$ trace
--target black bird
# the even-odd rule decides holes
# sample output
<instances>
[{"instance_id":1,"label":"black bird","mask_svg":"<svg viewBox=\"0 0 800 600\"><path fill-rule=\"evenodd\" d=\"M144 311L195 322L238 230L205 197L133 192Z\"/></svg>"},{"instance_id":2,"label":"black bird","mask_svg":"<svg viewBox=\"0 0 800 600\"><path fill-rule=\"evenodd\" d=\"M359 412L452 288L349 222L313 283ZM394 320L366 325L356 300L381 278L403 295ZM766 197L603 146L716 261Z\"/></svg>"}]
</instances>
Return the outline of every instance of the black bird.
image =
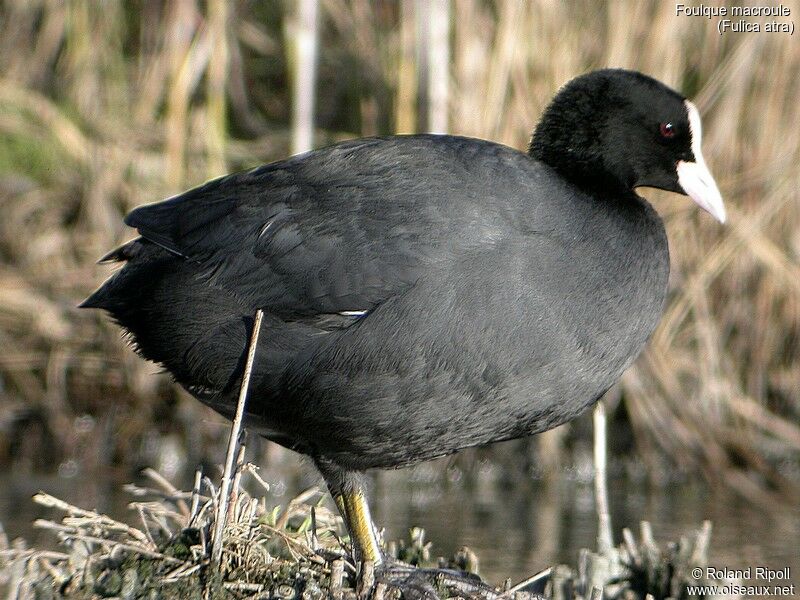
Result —
<instances>
[{"instance_id":1,"label":"black bird","mask_svg":"<svg viewBox=\"0 0 800 600\"><path fill-rule=\"evenodd\" d=\"M358 557L382 563L383 557L366 502L362 473L369 468L392 468L446 455L467 447L531 435L569 421L599 399L639 354L662 314L669 271L668 245L662 220L634 188L648 186L688 195L721 222L726 218L721 196L702 156L700 118L694 104L656 80L636 72L607 69L580 76L562 88L541 117L527 154L489 141L446 135L414 135L353 140L214 180L170 199L133 210L124 221L141 235L104 258L125 265L81 305L106 310L128 332L142 356L165 367L192 395L229 418L233 415L255 311L265 312L251 384L246 426L269 439L311 457L321 471L347 523Z\"/></svg>"}]
</instances>

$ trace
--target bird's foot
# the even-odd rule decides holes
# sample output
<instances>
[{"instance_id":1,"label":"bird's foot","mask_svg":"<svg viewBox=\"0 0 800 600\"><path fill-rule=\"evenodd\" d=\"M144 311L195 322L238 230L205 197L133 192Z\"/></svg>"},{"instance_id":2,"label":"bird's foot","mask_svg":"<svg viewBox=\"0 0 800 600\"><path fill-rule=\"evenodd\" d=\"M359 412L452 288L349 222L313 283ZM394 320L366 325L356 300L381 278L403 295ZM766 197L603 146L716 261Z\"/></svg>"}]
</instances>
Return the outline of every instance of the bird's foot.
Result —
<instances>
[{"instance_id":1,"label":"bird's foot","mask_svg":"<svg viewBox=\"0 0 800 600\"><path fill-rule=\"evenodd\" d=\"M432 569L420 568L390 559L376 567L372 567L368 564L362 566L360 596L376 600L441 600L455 596L472 600L493 600L499 596L498 590L482 581L478 575L453 569Z\"/></svg>"}]
</instances>

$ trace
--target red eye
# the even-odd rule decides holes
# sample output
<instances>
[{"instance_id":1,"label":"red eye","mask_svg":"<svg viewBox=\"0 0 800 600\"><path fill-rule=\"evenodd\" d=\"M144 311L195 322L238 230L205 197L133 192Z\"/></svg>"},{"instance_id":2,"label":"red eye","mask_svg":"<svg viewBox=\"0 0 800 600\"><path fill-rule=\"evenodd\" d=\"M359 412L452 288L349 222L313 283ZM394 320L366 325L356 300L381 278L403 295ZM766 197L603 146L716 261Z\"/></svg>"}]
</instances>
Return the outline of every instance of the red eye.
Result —
<instances>
[{"instance_id":1,"label":"red eye","mask_svg":"<svg viewBox=\"0 0 800 600\"><path fill-rule=\"evenodd\" d=\"M660 123L659 130L660 128L660 133L663 138L673 138L675 135L675 126L670 122L665 123Z\"/></svg>"}]
</instances>

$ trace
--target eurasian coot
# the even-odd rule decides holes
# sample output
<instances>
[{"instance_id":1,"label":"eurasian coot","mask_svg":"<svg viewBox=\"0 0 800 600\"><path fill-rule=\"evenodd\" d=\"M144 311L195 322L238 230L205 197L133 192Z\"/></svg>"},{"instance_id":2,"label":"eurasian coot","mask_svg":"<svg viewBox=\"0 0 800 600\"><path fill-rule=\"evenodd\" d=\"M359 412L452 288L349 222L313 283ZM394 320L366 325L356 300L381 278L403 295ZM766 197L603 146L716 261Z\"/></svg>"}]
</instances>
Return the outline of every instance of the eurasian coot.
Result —
<instances>
[{"instance_id":1,"label":"eurasian coot","mask_svg":"<svg viewBox=\"0 0 800 600\"><path fill-rule=\"evenodd\" d=\"M638 355L660 318L670 269L667 241L661 219L633 189L645 185L688 195L720 221L726 219L721 197L701 154L700 118L691 102L652 78L636 72L608 69L580 76L562 88L543 115L526 154L489 141L446 135L416 135L353 140L212 181L166 201L135 209L124 221L141 235L104 258L125 265L81 306L106 309L130 334L140 355L165 367L191 394L229 418L233 413L254 314L258 308L265 312L251 385L246 426L267 438L313 458L342 511L360 557L380 562L383 557L368 512L361 473L367 469L396 467L445 455L466 447L531 435L569 421L601 397Z\"/></svg>"}]
</instances>

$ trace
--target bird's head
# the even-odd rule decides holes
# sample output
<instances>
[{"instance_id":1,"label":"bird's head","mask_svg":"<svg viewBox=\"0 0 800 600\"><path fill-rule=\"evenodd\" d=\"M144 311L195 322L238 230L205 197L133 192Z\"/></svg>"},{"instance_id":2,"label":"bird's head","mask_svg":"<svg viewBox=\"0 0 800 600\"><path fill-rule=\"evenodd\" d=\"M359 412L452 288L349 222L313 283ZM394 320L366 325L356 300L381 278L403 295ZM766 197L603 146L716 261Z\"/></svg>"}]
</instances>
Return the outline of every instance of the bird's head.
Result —
<instances>
[{"instance_id":1,"label":"bird's head","mask_svg":"<svg viewBox=\"0 0 800 600\"><path fill-rule=\"evenodd\" d=\"M695 105L680 94L654 79L637 72L618 69L604 69L576 77L562 88L545 111L532 137L529 154L554 168L565 178L580 186L594 189L629 190L642 186L658 188L690 196L697 204L721 222L726 220L725 208L718 188L704 160L701 150L701 120Z\"/></svg>"}]
</instances>

